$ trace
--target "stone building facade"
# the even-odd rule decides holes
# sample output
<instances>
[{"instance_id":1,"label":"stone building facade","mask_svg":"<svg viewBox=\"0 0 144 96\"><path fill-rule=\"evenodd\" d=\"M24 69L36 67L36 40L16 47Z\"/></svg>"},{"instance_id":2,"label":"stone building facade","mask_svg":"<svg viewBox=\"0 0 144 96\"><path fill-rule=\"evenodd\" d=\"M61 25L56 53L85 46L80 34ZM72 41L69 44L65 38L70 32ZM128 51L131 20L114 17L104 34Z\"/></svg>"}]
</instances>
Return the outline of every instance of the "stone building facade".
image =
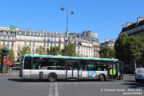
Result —
<instances>
[{"instance_id":1,"label":"stone building facade","mask_svg":"<svg viewBox=\"0 0 144 96\"><path fill-rule=\"evenodd\" d=\"M115 40L113 39L109 39L111 40L104 40L100 43L100 47L106 46L112 48L114 48Z\"/></svg>"},{"instance_id":2,"label":"stone building facade","mask_svg":"<svg viewBox=\"0 0 144 96\"><path fill-rule=\"evenodd\" d=\"M65 47L65 38L66 38L64 33L60 32L45 32L43 29L41 32L33 31L29 30L31 29L25 30L19 30L17 27L15 31L5 30L0 30L0 45L3 47L7 47L9 49L13 48L15 55L15 60L17 60L19 58L18 51L19 53L23 46L29 46L31 50L31 54L34 54L36 49L40 46L42 46L46 49L50 49L50 47L52 47L59 46L61 50L62 49ZM92 32L88 32L92 34L88 36L90 37L84 38L83 35L78 34L74 33L69 33L68 38L69 42L77 44L76 45L76 54L83 57L99 57L99 51L100 49L97 37L97 35L94 37L93 38ZM88 38L90 39L87 39Z\"/></svg>"},{"instance_id":3,"label":"stone building facade","mask_svg":"<svg viewBox=\"0 0 144 96\"><path fill-rule=\"evenodd\" d=\"M124 32L128 35L140 36L140 37L144 38L144 17L138 17L137 20L137 22L133 23L128 22L130 23L126 23L126 25L123 25L123 26L122 30L120 34L124 33Z\"/></svg>"}]
</instances>

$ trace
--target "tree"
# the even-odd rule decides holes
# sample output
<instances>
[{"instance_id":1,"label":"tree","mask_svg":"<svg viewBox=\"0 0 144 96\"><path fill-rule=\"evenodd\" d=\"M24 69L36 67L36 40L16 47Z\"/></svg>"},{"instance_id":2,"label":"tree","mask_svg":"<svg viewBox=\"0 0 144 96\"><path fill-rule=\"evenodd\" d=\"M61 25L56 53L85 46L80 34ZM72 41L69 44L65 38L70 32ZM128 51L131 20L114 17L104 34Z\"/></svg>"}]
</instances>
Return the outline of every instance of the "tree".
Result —
<instances>
[{"instance_id":1,"label":"tree","mask_svg":"<svg viewBox=\"0 0 144 96\"><path fill-rule=\"evenodd\" d=\"M76 48L75 50L76 46L75 43L69 43L65 48L61 50L61 54L63 55L70 56L76 56Z\"/></svg>"},{"instance_id":2,"label":"tree","mask_svg":"<svg viewBox=\"0 0 144 96\"><path fill-rule=\"evenodd\" d=\"M15 58L14 54L14 50L12 49L10 49L9 52L9 59L11 63L14 63Z\"/></svg>"},{"instance_id":3,"label":"tree","mask_svg":"<svg viewBox=\"0 0 144 96\"><path fill-rule=\"evenodd\" d=\"M60 54L60 47L56 46L57 47L50 47L50 49L49 54L52 55L56 55Z\"/></svg>"},{"instance_id":4,"label":"tree","mask_svg":"<svg viewBox=\"0 0 144 96\"><path fill-rule=\"evenodd\" d=\"M115 56L115 50L112 48L105 46L101 48L100 51L100 57L103 58L114 58Z\"/></svg>"},{"instance_id":5,"label":"tree","mask_svg":"<svg viewBox=\"0 0 144 96\"><path fill-rule=\"evenodd\" d=\"M117 58L120 60L124 62L124 64L129 64L130 62L130 56L128 52L127 51L128 49L126 47L126 43L128 38L129 38L127 34L125 33L124 33L120 35L117 39L114 46L115 52L116 59Z\"/></svg>"},{"instance_id":6,"label":"tree","mask_svg":"<svg viewBox=\"0 0 144 96\"><path fill-rule=\"evenodd\" d=\"M144 50L144 43L142 38L141 37L129 36L129 38L127 39L126 46L127 50L128 48L127 52L129 53L130 57L134 64L134 68L136 69L136 60L140 59L142 57Z\"/></svg>"},{"instance_id":7,"label":"tree","mask_svg":"<svg viewBox=\"0 0 144 96\"><path fill-rule=\"evenodd\" d=\"M22 49L19 53L21 59L25 54L30 54L31 52L30 47L28 46L24 46L23 48L22 46Z\"/></svg>"},{"instance_id":8,"label":"tree","mask_svg":"<svg viewBox=\"0 0 144 96\"><path fill-rule=\"evenodd\" d=\"M47 53L44 47L40 46L39 45L39 49L38 47L35 51L36 54L43 55L47 54Z\"/></svg>"},{"instance_id":9,"label":"tree","mask_svg":"<svg viewBox=\"0 0 144 96\"><path fill-rule=\"evenodd\" d=\"M2 51L2 47L0 47L0 63L1 63Z\"/></svg>"},{"instance_id":10,"label":"tree","mask_svg":"<svg viewBox=\"0 0 144 96\"><path fill-rule=\"evenodd\" d=\"M115 48L116 52L116 57L120 60L124 62L126 64L131 64L131 62L134 66L134 70L136 67L136 60L140 59L142 56L144 49L144 44L143 40L144 41L141 37L133 36L129 36L124 33L125 34L120 35L118 39L116 40L114 48Z\"/></svg>"}]
</instances>

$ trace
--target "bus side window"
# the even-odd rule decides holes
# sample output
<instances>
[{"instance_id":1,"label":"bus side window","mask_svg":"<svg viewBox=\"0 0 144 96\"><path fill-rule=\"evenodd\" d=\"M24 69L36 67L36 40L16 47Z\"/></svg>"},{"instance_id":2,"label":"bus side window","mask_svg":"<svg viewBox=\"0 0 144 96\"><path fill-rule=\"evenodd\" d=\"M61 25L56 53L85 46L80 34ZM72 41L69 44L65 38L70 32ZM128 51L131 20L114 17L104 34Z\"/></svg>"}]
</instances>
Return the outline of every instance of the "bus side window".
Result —
<instances>
[{"instance_id":1,"label":"bus side window","mask_svg":"<svg viewBox=\"0 0 144 96\"><path fill-rule=\"evenodd\" d=\"M24 69L31 69L31 64L32 66L31 61L31 57L26 57L25 60L24 65Z\"/></svg>"},{"instance_id":2,"label":"bus side window","mask_svg":"<svg viewBox=\"0 0 144 96\"><path fill-rule=\"evenodd\" d=\"M102 71L100 66L98 66L97 69L97 71Z\"/></svg>"},{"instance_id":3,"label":"bus side window","mask_svg":"<svg viewBox=\"0 0 144 96\"><path fill-rule=\"evenodd\" d=\"M80 70L86 70L87 68L86 69L85 61L81 60L80 63Z\"/></svg>"},{"instance_id":4,"label":"bus side window","mask_svg":"<svg viewBox=\"0 0 144 96\"><path fill-rule=\"evenodd\" d=\"M40 59L41 58L35 57L33 58L32 69L40 69L41 68L40 64L41 66L40 62L41 64Z\"/></svg>"}]
</instances>

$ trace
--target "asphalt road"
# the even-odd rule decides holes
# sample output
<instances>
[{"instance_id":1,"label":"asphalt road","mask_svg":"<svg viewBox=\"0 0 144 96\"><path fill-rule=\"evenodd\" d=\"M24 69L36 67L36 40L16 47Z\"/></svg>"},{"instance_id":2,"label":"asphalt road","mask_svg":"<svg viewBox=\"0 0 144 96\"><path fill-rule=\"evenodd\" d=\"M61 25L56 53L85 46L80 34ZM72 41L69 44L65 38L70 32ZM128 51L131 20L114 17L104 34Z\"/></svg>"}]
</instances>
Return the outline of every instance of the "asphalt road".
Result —
<instances>
[{"instance_id":1,"label":"asphalt road","mask_svg":"<svg viewBox=\"0 0 144 96\"><path fill-rule=\"evenodd\" d=\"M80 81L60 81L54 82L52 83L47 81L33 80L26 80L22 79L17 76L0 76L0 96L144 96L144 82L139 82L141 83L135 82L134 77L133 75L125 75L124 78L124 80L118 81L120 80L111 81L107 81L103 82L86 80Z\"/></svg>"}]
</instances>

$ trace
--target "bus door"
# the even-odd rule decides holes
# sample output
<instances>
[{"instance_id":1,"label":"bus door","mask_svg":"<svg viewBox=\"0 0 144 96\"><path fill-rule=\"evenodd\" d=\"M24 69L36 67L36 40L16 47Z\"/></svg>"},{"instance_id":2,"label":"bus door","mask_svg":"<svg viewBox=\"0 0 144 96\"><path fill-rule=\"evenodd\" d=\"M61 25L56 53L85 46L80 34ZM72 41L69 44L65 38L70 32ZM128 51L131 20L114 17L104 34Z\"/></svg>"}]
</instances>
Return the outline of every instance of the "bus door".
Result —
<instances>
[{"instance_id":1,"label":"bus door","mask_svg":"<svg viewBox=\"0 0 144 96\"><path fill-rule=\"evenodd\" d=\"M117 79L118 71L117 67L118 67L116 62L108 62L108 75L109 79Z\"/></svg>"},{"instance_id":2,"label":"bus door","mask_svg":"<svg viewBox=\"0 0 144 96\"><path fill-rule=\"evenodd\" d=\"M72 78L77 79L79 74L77 73L79 73L78 62L77 63L74 59L74 61L72 60L70 61L66 61L67 71L66 70L66 75L67 79L68 79Z\"/></svg>"}]
</instances>

